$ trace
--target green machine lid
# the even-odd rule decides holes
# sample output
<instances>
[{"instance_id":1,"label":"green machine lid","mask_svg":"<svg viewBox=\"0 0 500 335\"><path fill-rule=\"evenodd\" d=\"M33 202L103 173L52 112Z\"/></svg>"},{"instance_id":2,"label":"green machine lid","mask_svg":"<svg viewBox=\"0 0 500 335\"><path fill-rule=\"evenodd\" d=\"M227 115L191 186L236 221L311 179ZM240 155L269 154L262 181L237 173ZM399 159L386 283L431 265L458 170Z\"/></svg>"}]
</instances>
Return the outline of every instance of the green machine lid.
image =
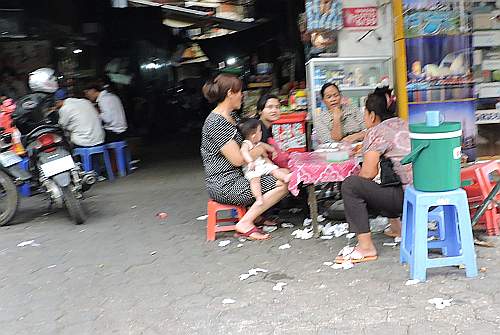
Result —
<instances>
[{"instance_id":1,"label":"green machine lid","mask_svg":"<svg viewBox=\"0 0 500 335\"><path fill-rule=\"evenodd\" d=\"M429 134L436 133L444 133L457 131L461 130L461 123L459 122L444 122L437 126L427 126L426 123L420 123L410 124L409 127L411 133L425 133Z\"/></svg>"}]
</instances>

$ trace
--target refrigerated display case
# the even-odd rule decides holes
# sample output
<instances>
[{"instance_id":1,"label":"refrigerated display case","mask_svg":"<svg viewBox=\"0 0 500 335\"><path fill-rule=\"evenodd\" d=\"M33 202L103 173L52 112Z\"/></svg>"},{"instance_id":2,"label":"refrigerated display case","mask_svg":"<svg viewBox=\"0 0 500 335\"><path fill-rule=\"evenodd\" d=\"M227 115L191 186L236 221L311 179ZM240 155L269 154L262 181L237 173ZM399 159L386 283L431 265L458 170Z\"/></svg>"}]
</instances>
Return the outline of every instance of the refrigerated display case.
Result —
<instances>
[{"instance_id":1,"label":"refrigerated display case","mask_svg":"<svg viewBox=\"0 0 500 335\"><path fill-rule=\"evenodd\" d=\"M364 103L368 94L372 93L380 81L387 77L392 88L392 57L367 57L345 58L321 58L314 58L306 63L307 78L308 86L309 112L312 117L313 123L318 110L324 107L320 94L321 86L328 82L334 82L339 88L342 94L343 98L342 104L359 108L361 114L363 111Z\"/></svg>"}]
</instances>

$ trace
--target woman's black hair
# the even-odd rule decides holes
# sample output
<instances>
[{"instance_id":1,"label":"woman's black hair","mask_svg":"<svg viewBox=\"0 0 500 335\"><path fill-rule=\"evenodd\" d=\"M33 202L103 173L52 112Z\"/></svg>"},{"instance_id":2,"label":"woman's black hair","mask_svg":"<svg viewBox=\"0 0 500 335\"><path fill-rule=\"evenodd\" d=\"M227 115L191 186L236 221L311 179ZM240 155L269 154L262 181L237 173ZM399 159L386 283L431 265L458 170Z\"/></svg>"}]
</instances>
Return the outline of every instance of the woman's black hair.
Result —
<instances>
[{"instance_id":1,"label":"woman's black hair","mask_svg":"<svg viewBox=\"0 0 500 335\"><path fill-rule=\"evenodd\" d=\"M386 98L384 94L371 93L368 96L365 104L366 108L369 112L372 112L382 120L380 121L384 121L391 118L395 116L395 114L388 110L387 102Z\"/></svg>"},{"instance_id":2,"label":"woman's black hair","mask_svg":"<svg viewBox=\"0 0 500 335\"><path fill-rule=\"evenodd\" d=\"M261 124L260 120L252 118L244 118L238 123L237 127L239 131L243 136L245 138L247 138L253 134Z\"/></svg>"},{"instance_id":3,"label":"woman's black hair","mask_svg":"<svg viewBox=\"0 0 500 335\"><path fill-rule=\"evenodd\" d=\"M324 98L324 95L325 91L327 88L332 86L336 88L339 93L340 93L340 89L339 88L336 84L332 82L327 82L329 83L325 83L322 87L320 93L321 93L321 97Z\"/></svg>"},{"instance_id":4,"label":"woman's black hair","mask_svg":"<svg viewBox=\"0 0 500 335\"><path fill-rule=\"evenodd\" d=\"M256 106L259 113L264 109L266 104L268 100L273 99L277 99L279 102L279 98L276 95L267 93L262 95L261 95L258 101Z\"/></svg>"}]
</instances>

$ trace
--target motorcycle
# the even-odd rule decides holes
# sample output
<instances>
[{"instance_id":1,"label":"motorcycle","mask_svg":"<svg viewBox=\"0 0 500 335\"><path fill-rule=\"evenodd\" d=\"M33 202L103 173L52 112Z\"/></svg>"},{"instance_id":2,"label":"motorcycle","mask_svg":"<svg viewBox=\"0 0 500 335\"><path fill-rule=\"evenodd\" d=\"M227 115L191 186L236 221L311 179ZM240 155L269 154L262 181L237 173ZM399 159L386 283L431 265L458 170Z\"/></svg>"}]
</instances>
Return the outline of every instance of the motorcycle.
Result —
<instances>
[{"instance_id":1,"label":"motorcycle","mask_svg":"<svg viewBox=\"0 0 500 335\"><path fill-rule=\"evenodd\" d=\"M16 212L19 204L19 196L16 185L21 184L29 180L31 176L27 171L23 171L18 164L23 160L15 152L11 151L12 144L11 141L11 135L3 133L4 129L0 127L0 209L0 226L6 225L12 219Z\"/></svg>"},{"instance_id":2,"label":"motorcycle","mask_svg":"<svg viewBox=\"0 0 500 335\"><path fill-rule=\"evenodd\" d=\"M86 219L86 214L81 202L84 192L90 188L96 181L96 176L95 171L85 172L80 168L80 164L74 162L69 144L65 137L63 129L58 125L48 121L36 127L27 134L23 136L22 142L27 151L30 162L30 172L32 172L32 184L41 192L47 193L50 197L50 206L55 206L58 208L66 207L70 215L76 224L82 224Z\"/></svg>"}]
</instances>

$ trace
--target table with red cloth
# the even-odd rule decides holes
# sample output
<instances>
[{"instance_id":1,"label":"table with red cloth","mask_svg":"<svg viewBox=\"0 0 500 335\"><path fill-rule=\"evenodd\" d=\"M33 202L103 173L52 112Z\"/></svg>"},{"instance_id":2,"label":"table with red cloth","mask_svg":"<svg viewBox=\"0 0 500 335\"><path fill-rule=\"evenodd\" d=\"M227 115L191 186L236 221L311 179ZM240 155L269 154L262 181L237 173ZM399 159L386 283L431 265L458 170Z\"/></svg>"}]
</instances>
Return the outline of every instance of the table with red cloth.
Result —
<instances>
[{"instance_id":1,"label":"table with red cloth","mask_svg":"<svg viewBox=\"0 0 500 335\"><path fill-rule=\"evenodd\" d=\"M354 158L341 162L329 162L320 154L312 152L304 153L291 153L288 165L289 169L292 173L288 188L291 193L296 196L299 192L299 184L307 185L308 196L308 200L314 233L315 237L319 237L317 218L317 204L314 185L319 183L336 182L344 181L348 176L359 173L359 166L358 161Z\"/></svg>"}]
</instances>

